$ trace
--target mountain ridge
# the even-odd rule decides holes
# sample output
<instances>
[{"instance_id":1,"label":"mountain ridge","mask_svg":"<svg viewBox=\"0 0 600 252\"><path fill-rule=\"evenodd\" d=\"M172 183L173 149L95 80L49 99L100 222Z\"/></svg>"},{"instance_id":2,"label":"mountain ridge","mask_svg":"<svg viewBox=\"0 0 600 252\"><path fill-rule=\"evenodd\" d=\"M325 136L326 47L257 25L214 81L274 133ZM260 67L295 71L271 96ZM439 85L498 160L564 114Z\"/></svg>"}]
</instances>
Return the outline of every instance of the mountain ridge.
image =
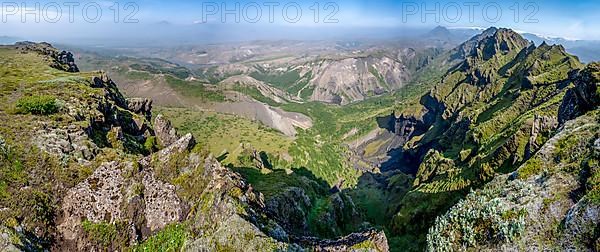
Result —
<instances>
[{"instance_id":1,"label":"mountain ridge","mask_svg":"<svg viewBox=\"0 0 600 252\"><path fill-rule=\"evenodd\" d=\"M396 150L386 152L392 155L392 159L402 159L419 160L411 190L401 200L393 215L392 230L403 239L416 240L425 243L425 237L405 234L425 234L437 215L445 212L472 189L481 187L497 176L512 172L535 155L543 144L559 130L559 119L567 115L567 111L575 105L563 105L576 96L569 87L578 79L576 72L583 67L576 57L569 55L562 46L541 45L537 48L511 29L491 28L454 49L448 58L459 62L447 72L420 100L421 110L410 107L410 111L421 111L415 115L411 112L404 115L403 111L396 112L401 116L390 119L400 126L395 132L404 140L394 145ZM421 228L413 223L416 218L422 220ZM588 77L586 83L595 82ZM429 240L430 244L437 244L435 240ZM430 246L431 251L437 249Z\"/></svg>"}]
</instances>

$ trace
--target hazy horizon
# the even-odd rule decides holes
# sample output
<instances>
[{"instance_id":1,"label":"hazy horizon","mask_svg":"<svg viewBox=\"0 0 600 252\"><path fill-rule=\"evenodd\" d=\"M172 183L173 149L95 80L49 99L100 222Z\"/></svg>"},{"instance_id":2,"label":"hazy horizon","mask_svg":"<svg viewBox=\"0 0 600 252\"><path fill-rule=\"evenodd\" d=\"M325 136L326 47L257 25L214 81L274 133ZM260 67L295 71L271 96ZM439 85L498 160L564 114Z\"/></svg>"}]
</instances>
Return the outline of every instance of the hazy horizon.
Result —
<instances>
[{"instance_id":1,"label":"hazy horizon","mask_svg":"<svg viewBox=\"0 0 600 252\"><path fill-rule=\"evenodd\" d=\"M2 29L0 36L9 36L27 40L90 45L131 44L135 45L176 42L180 44L193 43L210 43L289 39L294 40L371 39L385 39L422 34L437 26L453 28L462 27L488 28L492 26L510 28L520 32L534 33L542 36L592 40L600 39L600 32L589 29L598 23L593 16L600 8L589 1L574 3L562 3L558 1L486 1L478 3L466 1L378 1L374 3L359 1L172 1L166 3L158 1L84 1L77 3L64 1L40 2L27 0L19 2L2 2Z\"/></svg>"}]
</instances>

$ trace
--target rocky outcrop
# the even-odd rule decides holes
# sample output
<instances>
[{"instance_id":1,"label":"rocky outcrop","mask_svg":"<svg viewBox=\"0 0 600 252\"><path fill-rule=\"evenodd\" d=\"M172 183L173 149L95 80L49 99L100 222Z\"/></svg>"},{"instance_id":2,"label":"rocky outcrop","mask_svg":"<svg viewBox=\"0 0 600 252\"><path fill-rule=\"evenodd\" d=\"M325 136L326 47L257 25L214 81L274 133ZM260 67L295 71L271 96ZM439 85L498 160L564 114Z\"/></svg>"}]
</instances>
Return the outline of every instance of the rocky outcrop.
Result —
<instances>
[{"instance_id":1,"label":"rocky outcrop","mask_svg":"<svg viewBox=\"0 0 600 252\"><path fill-rule=\"evenodd\" d=\"M172 126L170 121L166 119L160 114L154 119L154 131L157 138L158 142L161 146L168 146L172 144L179 139L176 129Z\"/></svg>"},{"instance_id":2,"label":"rocky outcrop","mask_svg":"<svg viewBox=\"0 0 600 252\"><path fill-rule=\"evenodd\" d=\"M79 72L78 66L75 63L75 61L72 53L71 52L61 51L61 52L54 56L52 57L55 57L57 63L61 66L68 72Z\"/></svg>"},{"instance_id":3,"label":"rocky outcrop","mask_svg":"<svg viewBox=\"0 0 600 252\"><path fill-rule=\"evenodd\" d=\"M191 217L193 225L192 229L200 234L196 239L188 243L182 250L187 251L214 251L220 248L243 248L256 251L286 249L291 245L282 242L287 240L287 233L274 222L270 222L259 214L260 209L264 204L260 194L251 190L248 184L244 182L240 175L222 166L214 158L210 157L205 160L203 176L207 179L206 185L200 193L198 205L198 213ZM285 240L279 241L268 235L278 233L277 237Z\"/></svg>"},{"instance_id":4,"label":"rocky outcrop","mask_svg":"<svg viewBox=\"0 0 600 252\"><path fill-rule=\"evenodd\" d=\"M62 210L63 220L58 228L66 240L73 240L78 238L78 230L82 220L87 220L93 222L99 222L104 221L112 223L122 219L121 205L124 199L122 192L126 187L124 178L122 172L122 164L115 162L111 162L98 167L90 177L83 182L68 191L63 200ZM131 166L134 164L125 164Z\"/></svg>"},{"instance_id":5,"label":"rocky outcrop","mask_svg":"<svg viewBox=\"0 0 600 252\"><path fill-rule=\"evenodd\" d=\"M37 249L28 238L24 236L20 235L12 230L4 226L0 225L0 251L7 252L33 251Z\"/></svg>"},{"instance_id":6,"label":"rocky outcrop","mask_svg":"<svg viewBox=\"0 0 600 252\"><path fill-rule=\"evenodd\" d=\"M600 234L598 234L598 227L600 227L600 204L587 200L581 200L571 208L569 210L564 220L564 238L560 239L560 246L568 250L574 251L577 250L584 250L592 246L597 251L600 247ZM594 237L596 238L594 242Z\"/></svg>"},{"instance_id":7,"label":"rocky outcrop","mask_svg":"<svg viewBox=\"0 0 600 252\"><path fill-rule=\"evenodd\" d=\"M127 109L132 112L138 114L144 115L148 121L150 121L152 116L151 114L152 106L152 100L147 98L130 98L128 99L127 100Z\"/></svg>"},{"instance_id":8,"label":"rocky outcrop","mask_svg":"<svg viewBox=\"0 0 600 252\"><path fill-rule=\"evenodd\" d=\"M190 133L189 133L184 136L164 149L157 153L158 159L162 161L169 160L167 159L177 153L181 153L187 150L191 150L196 144L195 140L192 134Z\"/></svg>"},{"instance_id":9,"label":"rocky outcrop","mask_svg":"<svg viewBox=\"0 0 600 252\"><path fill-rule=\"evenodd\" d=\"M598 86L600 83L600 63L591 63L584 69L579 72L575 71L571 73L571 79L575 86L566 93L560 107L558 117L561 124L578 116L594 108L600 104L600 96L598 90Z\"/></svg>"},{"instance_id":10,"label":"rocky outcrop","mask_svg":"<svg viewBox=\"0 0 600 252\"><path fill-rule=\"evenodd\" d=\"M59 231L67 243L73 243L75 248L82 249L87 248L91 245L83 238L86 231L82 230L83 221L90 223L107 223L113 225L124 223L132 228L128 229L131 244L137 243L147 236L160 230L169 224L182 221L188 208L176 193L176 187L156 178L155 173L157 166L165 165L171 159L182 154L195 144L192 136L188 134L177 142L158 153L143 159L138 162L116 161L105 163L98 167L90 177L67 192L61 210L62 220L59 226ZM160 162L149 162L154 159Z\"/></svg>"},{"instance_id":11,"label":"rocky outcrop","mask_svg":"<svg viewBox=\"0 0 600 252\"><path fill-rule=\"evenodd\" d=\"M407 116L401 115L395 119L394 128L394 133L401 138L403 145L414 136L423 134L427 129L427 125L423 121L418 119L413 116Z\"/></svg>"},{"instance_id":12,"label":"rocky outcrop","mask_svg":"<svg viewBox=\"0 0 600 252\"><path fill-rule=\"evenodd\" d=\"M60 127L56 125L42 123L39 127L34 141L40 149L57 157L72 157L80 163L85 164L89 163L98 153L99 149L95 143L89 139L85 128L77 125L70 125L66 127Z\"/></svg>"},{"instance_id":13,"label":"rocky outcrop","mask_svg":"<svg viewBox=\"0 0 600 252\"><path fill-rule=\"evenodd\" d=\"M52 46L51 44L43 42L42 43L26 42L17 42L15 45L17 49L24 52L31 51L37 52L43 55L45 55L51 58L52 62L50 66L57 69L69 72L80 72L76 64L72 52L60 51Z\"/></svg>"},{"instance_id":14,"label":"rocky outcrop","mask_svg":"<svg viewBox=\"0 0 600 252\"><path fill-rule=\"evenodd\" d=\"M172 185L156 179L153 173L146 171L143 175L142 181L143 189L143 196L142 198L145 204L144 214L146 218L147 227L153 232L160 230L170 223L178 222L183 220L184 214L183 204L176 194L176 187Z\"/></svg>"},{"instance_id":15,"label":"rocky outcrop","mask_svg":"<svg viewBox=\"0 0 600 252\"><path fill-rule=\"evenodd\" d=\"M282 226L294 233L303 234L307 234L308 228L307 218L312 205L311 199L309 198L301 188L292 187L287 189L283 192L270 199L266 203L266 208Z\"/></svg>"},{"instance_id":16,"label":"rocky outcrop","mask_svg":"<svg viewBox=\"0 0 600 252\"><path fill-rule=\"evenodd\" d=\"M212 251L221 248L227 248L234 249L242 247L251 251L296 250L301 251L305 249L317 251L351 251L357 249L363 249L367 251L388 251L387 240L383 232L370 231L359 233L354 233L339 239L327 240L310 237L290 235L286 230L291 220L302 216L290 215L283 226L279 225L278 217L270 218L274 211L284 210L278 214L292 213L299 210L294 208L309 204L309 200L300 188L290 188L287 193L291 198L286 201L286 193L279 196L280 203L273 201L265 203L262 194L253 190L251 186L244 181L240 175L222 166L211 157L205 160L204 176L210 179L202 193L200 205L202 212L197 214L194 218L194 229L202 233L197 239L187 244L182 250L187 251ZM299 199L306 202L286 204L290 200ZM282 210L284 206L292 209Z\"/></svg>"},{"instance_id":17,"label":"rocky outcrop","mask_svg":"<svg viewBox=\"0 0 600 252\"><path fill-rule=\"evenodd\" d=\"M558 124L556 117L552 117L535 115L531 129L529 140L525 148L525 153L523 158L528 159L533 155L535 151L540 149L542 143L541 143L539 139L544 136L548 136L557 128Z\"/></svg>"}]
</instances>

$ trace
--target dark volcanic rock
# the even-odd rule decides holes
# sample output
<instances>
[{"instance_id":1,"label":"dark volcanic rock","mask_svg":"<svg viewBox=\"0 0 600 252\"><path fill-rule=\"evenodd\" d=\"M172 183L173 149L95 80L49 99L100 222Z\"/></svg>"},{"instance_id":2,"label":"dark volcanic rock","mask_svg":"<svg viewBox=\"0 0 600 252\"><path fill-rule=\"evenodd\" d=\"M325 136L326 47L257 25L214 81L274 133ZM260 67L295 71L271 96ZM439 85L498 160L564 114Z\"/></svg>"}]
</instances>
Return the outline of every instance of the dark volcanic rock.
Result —
<instances>
[{"instance_id":1,"label":"dark volcanic rock","mask_svg":"<svg viewBox=\"0 0 600 252\"><path fill-rule=\"evenodd\" d=\"M129 110L135 113L140 114L145 116L147 120L151 119L152 100L147 98L128 98L127 101L128 110Z\"/></svg>"},{"instance_id":2,"label":"dark volcanic rock","mask_svg":"<svg viewBox=\"0 0 600 252\"><path fill-rule=\"evenodd\" d=\"M578 116L588 111L593 109L600 104L600 97L598 93L598 86L600 82L600 63L591 63L584 69L576 73L571 73L570 75L575 87L567 91L559 110L559 123L561 124Z\"/></svg>"},{"instance_id":3,"label":"dark volcanic rock","mask_svg":"<svg viewBox=\"0 0 600 252\"><path fill-rule=\"evenodd\" d=\"M308 225L307 220L310 209L312 206L310 199L301 188L291 187L266 202L266 210L273 215L273 216L285 229L298 234L305 234L308 230Z\"/></svg>"},{"instance_id":4,"label":"dark volcanic rock","mask_svg":"<svg viewBox=\"0 0 600 252\"><path fill-rule=\"evenodd\" d=\"M75 63L75 61L72 53L70 52L63 51L54 57L56 57L56 61L62 65L69 67L65 70L68 72L79 72L78 66Z\"/></svg>"}]
</instances>

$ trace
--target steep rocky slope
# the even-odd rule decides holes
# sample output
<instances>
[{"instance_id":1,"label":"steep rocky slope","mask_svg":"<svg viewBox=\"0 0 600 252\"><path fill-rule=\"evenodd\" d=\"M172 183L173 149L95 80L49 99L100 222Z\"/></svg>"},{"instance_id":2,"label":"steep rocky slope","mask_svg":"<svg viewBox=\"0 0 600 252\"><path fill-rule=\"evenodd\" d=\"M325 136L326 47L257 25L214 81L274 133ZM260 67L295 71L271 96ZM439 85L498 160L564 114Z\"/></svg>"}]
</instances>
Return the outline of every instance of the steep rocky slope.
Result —
<instances>
[{"instance_id":1,"label":"steep rocky slope","mask_svg":"<svg viewBox=\"0 0 600 252\"><path fill-rule=\"evenodd\" d=\"M303 61L277 64L269 62L256 66L258 72L250 75L268 77L264 79L272 85L280 86L298 99L343 105L364 100L371 97L395 91L406 85L413 77L416 71L427 65L434 58L440 54L442 50L438 48L376 48L329 55L321 55L317 57L305 59ZM289 75L289 73L296 73L296 77L289 76L287 84L281 83L283 79L273 77L278 76Z\"/></svg>"},{"instance_id":2,"label":"steep rocky slope","mask_svg":"<svg viewBox=\"0 0 600 252\"><path fill-rule=\"evenodd\" d=\"M79 73L68 53L61 53L47 44L22 43L14 46L0 47L2 94L0 132L0 207L1 223L0 245L3 250L152 250L218 251L243 249L253 251L290 250L340 251L358 249L373 251L388 251L385 234L352 222L360 220L351 200L343 192L331 191L317 179L302 171L272 175L283 183L274 188L266 179L269 175L254 168L225 168L199 145L191 134L181 137L165 118L159 116L151 123L152 101L145 99L127 99L121 94L113 81L102 72ZM247 155L250 160L260 161L256 155ZM320 228L328 228L323 232L315 232Z\"/></svg>"},{"instance_id":3,"label":"steep rocky slope","mask_svg":"<svg viewBox=\"0 0 600 252\"><path fill-rule=\"evenodd\" d=\"M317 101L332 104L347 104L364 100L368 98L395 91L406 85L417 71L427 65L442 52L441 48L430 46L385 45L373 45L347 49L341 48L333 51L299 53L295 55L275 56L204 68L199 71L199 76L211 82L219 82L232 77L238 78L245 78L249 76L287 93L290 99L302 101ZM264 94L265 88L258 88Z\"/></svg>"},{"instance_id":4,"label":"steep rocky slope","mask_svg":"<svg viewBox=\"0 0 600 252\"><path fill-rule=\"evenodd\" d=\"M379 125L387 133L368 136L356 145L357 150L388 158L381 166L384 170L397 169L414 176L410 190L399 198L396 204L386 206L394 236L392 242L399 246L419 250L427 244L425 235L437 216L444 213L468 194L471 189L480 188L496 177L511 173L531 161L538 151L557 133L564 122L585 113L586 109L594 108L593 104L595 89L581 83L593 83L595 64L580 72L583 67L577 58L566 53L563 47L543 44L536 47L511 30L490 28L454 49L446 57L447 62L457 62L428 93L421 97L418 104L401 107L395 114L383 118ZM448 243L456 244L454 240L445 243L438 238L450 233L441 231L430 240L431 249L444 249ZM463 237L465 230L461 230L456 236L448 239L465 239L456 248L475 246L471 237ZM452 222L464 223L462 217L472 220L471 212L459 212L448 215ZM489 228L496 230L500 228L514 228L513 218ZM488 239L485 233L472 239ZM477 206L472 200L461 204ZM447 222L440 222L438 229L442 229ZM507 211L511 209L498 208L493 211ZM490 214L488 210L482 209L482 215ZM383 139L381 135L389 135L389 139ZM470 226L479 232L479 226ZM532 217L525 226L534 221Z\"/></svg>"},{"instance_id":5,"label":"steep rocky slope","mask_svg":"<svg viewBox=\"0 0 600 252\"><path fill-rule=\"evenodd\" d=\"M560 118L571 118L575 115L583 115L565 123L558 129L558 133L550 139L525 163L512 173L496 177L482 189L471 193L444 215L438 218L428 234L428 249L432 251L463 250L472 247L487 250L563 250L583 251L600 249L600 228L599 173L600 149L599 143L600 117L594 108L600 104L597 93L599 66L593 63L574 77L575 87L571 88L563 100L563 107L582 108L575 110L561 109Z\"/></svg>"},{"instance_id":6,"label":"steep rocky slope","mask_svg":"<svg viewBox=\"0 0 600 252\"><path fill-rule=\"evenodd\" d=\"M395 90L403 86L410 78L405 66L401 61L384 56L380 58L372 57L360 57L341 59L327 59L320 61L300 72L310 71L313 77L304 89L309 88L314 90L310 98L312 100L338 104L347 104L356 101L363 100L369 96L378 95Z\"/></svg>"},{"instance_id":7,"label":"steep rocky slope","mask_svg":"<svg viewBox=\"0 0 600 252\"><path fill-rule=\"evenodd\" d=\"M456 57L464 57L463 62L449 71L440 83L421 99L423 118L435 118L426 123L428 130L423 134L415 137L402 147L402 152L421 161L415 175L414 188L403 200L394 220L395 229L401 233L425 229L431 223L436 215L445 211L470 188L478 187L498 174L511 172L528 160L554 133L558 125L559 107L569 84L573 82L569 73L582 66L576 58L567 54L562 47L545 45L533 46L511 30L490 28L454 50ZM417 218L424 219L423 226L410 224L410 220Z\"/></svg>"}]
</instances>

